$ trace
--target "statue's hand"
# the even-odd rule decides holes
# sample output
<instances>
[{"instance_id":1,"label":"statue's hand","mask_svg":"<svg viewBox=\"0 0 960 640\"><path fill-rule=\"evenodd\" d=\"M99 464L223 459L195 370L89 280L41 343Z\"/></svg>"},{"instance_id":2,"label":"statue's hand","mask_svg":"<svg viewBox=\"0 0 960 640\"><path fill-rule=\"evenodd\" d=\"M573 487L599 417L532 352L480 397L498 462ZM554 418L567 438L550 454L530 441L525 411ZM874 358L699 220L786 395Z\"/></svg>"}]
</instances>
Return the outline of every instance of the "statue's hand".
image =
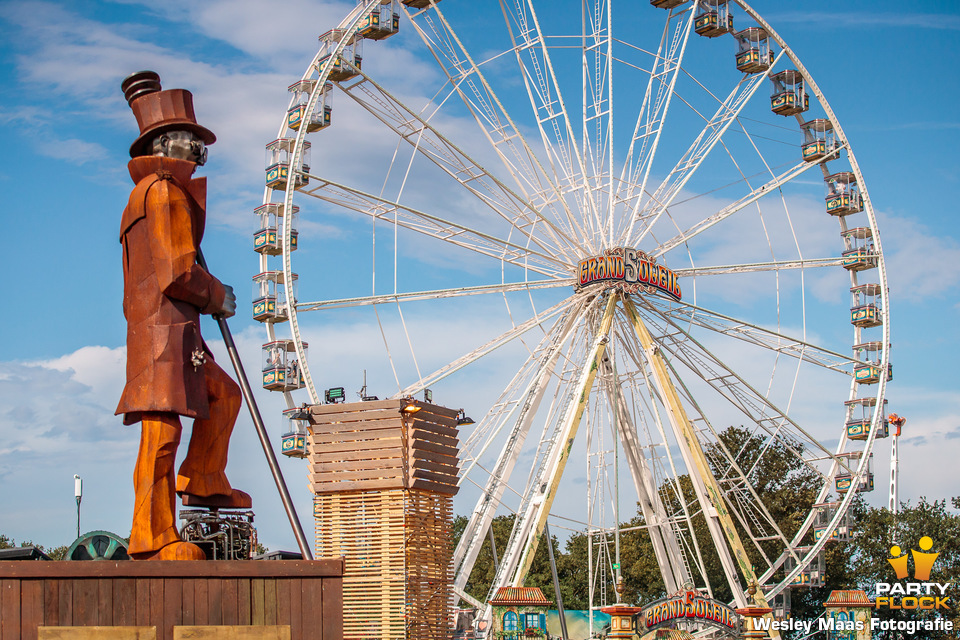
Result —
<instances>
[{"instance_id":1,"label":"statue's hand","mask_svg":"<svg viewBox=\"0 0 960 640\"><path fill-rule=\"evenodd\" d=\"M232 286L228 285L223 285L225 290L225 297L220 311L214 314L215 317L229 318L235 315L236 311L236 297Z\"/></svg>"}]
</instances>

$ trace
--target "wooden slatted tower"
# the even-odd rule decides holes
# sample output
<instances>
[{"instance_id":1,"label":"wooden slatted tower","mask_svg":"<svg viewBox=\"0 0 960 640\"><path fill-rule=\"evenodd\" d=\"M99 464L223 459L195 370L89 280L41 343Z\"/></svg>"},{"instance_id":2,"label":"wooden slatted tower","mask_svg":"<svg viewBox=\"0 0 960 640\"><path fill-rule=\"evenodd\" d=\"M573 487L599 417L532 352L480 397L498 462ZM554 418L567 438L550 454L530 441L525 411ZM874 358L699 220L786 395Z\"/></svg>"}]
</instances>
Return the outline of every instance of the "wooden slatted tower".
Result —
<instances>
[{"instance_id":1,"label":"wooden slatted tower","mask_svg":"<svg viewBox=\"0 0 960 640\"><path fill-rule=\"evenodd\" d=\"M430 404L393 399L343 404L316 405L310 408L310 480L315 496L316 552L319 557L344 556L344 640L447 640L452 632L451 556L452 498L457 492L458 456L457 411Z\"/></svg>"}]
</instances>

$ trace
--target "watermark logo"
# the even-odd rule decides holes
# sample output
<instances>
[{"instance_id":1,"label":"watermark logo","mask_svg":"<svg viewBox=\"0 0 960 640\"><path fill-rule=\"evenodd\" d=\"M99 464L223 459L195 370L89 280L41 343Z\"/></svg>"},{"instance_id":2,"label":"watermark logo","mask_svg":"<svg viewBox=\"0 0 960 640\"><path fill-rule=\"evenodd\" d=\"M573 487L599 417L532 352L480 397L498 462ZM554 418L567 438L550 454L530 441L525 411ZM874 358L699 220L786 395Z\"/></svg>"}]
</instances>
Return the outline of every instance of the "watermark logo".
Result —
<instances>
[{"instance_id":1,"label":"watermark logo","mask_svg":"<svg viewBox=\"0 0 960 640\"><path fill-rule=\"evenodd\" d=\"M932 610L951 609L949 598L945 593L950 583L929 582L931 571L940 553L930 553L933 546L933 539L925 535L919 541L920 550L911 550L908 555L897 545L891 546L888 562L894 570L898 582L875 583L877 608L916 610ZM909 576L908 559L913 558L914 572L913 581L902 582Z\"/></svg>"},{"instance_id":2,"label":"watermark logo","mask_svg":"<svg viewBox=\"0 0 960 640\"><path fill-rule=\"evenodd\" d=\"M914 561L914 580L928 580L934 563L940 553L926 553L933 547L933 540L927 535L918 540L921 551L911 550ZM896 557L887 560L896 572L897 579L902 580L908 576L908 556L904 554L899 546L895 545L890 548L891 555Z\"/></svg>"}]
</instances>

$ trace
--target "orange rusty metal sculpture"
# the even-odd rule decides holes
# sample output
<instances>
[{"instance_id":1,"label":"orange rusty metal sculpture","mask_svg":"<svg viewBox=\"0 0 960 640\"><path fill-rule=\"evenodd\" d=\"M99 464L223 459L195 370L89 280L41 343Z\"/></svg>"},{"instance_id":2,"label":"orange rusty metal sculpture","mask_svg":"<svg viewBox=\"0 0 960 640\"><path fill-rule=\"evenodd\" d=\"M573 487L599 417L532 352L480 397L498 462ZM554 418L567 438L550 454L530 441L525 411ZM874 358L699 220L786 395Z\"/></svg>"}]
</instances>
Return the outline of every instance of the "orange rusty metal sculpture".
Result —
<instances>
[{"instance_id":1,"label":"orange rusty metal sculpture","mask_svg":"<svg viewBox=\"0 0 960 640\"><path fill-rule=\"evenodd\" d=\"M127 381L116 412L124 415L124 424L142 423L141 441L134 474L135 502L129 553L134 559L204 559L201 548L181 540L176 528L175 492L183 495L185 504L248 509L251 497L231 487L225 475L229 439L241 405L240 388L215 361L200 335L199 314L233 316L236 302L231 290L196 263L204 228L206 178L190 178L197 166L206 160L206 145L216 141L213 133L196 123L190 91L179 89L161 90L158 74L142 71L125 79L121 86L140 127L140 135L130 148L129 172L135 184L122 218L120 240L123 246L124 314L127 320ZM177 476L173 471L182 429L180 415L195 419L188 450Z\"/></svg>"}]
</instances>

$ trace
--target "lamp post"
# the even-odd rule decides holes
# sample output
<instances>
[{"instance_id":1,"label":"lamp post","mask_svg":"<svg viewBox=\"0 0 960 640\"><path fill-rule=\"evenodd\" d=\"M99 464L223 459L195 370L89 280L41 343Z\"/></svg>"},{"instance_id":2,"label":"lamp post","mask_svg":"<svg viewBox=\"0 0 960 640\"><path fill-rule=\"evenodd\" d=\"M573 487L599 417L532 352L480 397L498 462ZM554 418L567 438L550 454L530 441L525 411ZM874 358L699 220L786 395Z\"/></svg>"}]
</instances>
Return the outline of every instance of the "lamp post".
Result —
<instances>
[{"instance_id":1,"label":"lamp post","mask_svg":"<svg viewBox=\"0 0 960 640\"><path fill-rule=\"evenodd\" d=\"M80 507L82 496L82 482L79 475L75 474L74 476L75 486L75 496L77 507L77 538L80 538L81 533L80 524Z\"/></svg>"}]
</instances>

